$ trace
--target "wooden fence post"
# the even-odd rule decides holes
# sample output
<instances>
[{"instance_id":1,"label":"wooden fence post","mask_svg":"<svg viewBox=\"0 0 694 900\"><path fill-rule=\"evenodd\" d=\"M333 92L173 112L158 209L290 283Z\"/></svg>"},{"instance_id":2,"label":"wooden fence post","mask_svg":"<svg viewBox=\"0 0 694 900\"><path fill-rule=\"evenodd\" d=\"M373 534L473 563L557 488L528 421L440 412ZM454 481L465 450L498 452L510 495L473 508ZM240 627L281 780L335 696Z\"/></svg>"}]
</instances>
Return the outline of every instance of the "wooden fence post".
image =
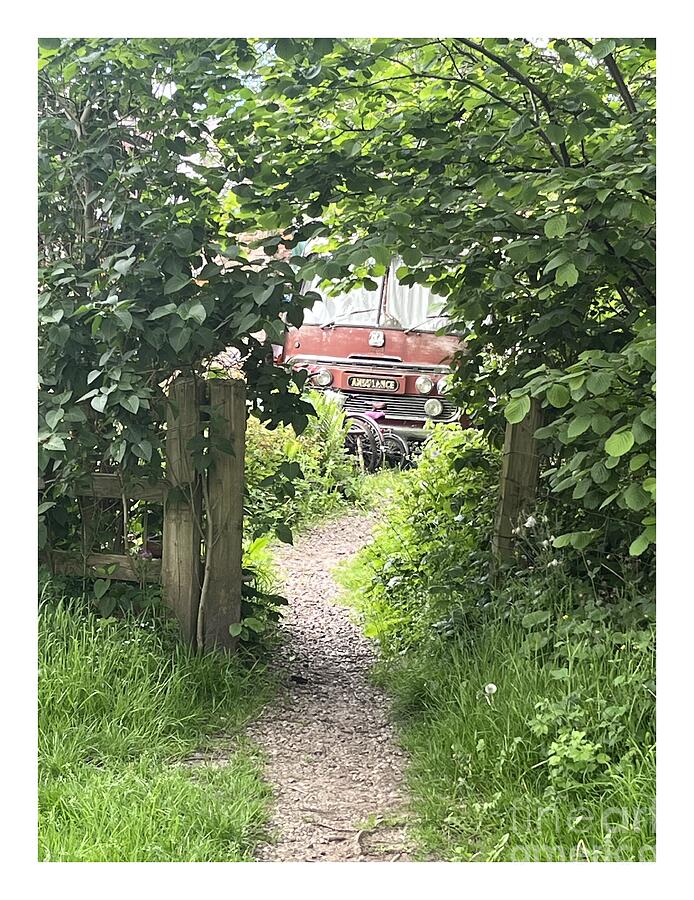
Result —
<instances>
[{"instance_id":1,"label":"wooden fence post","mask_svg":"<svg viewBox=\"0 0 694 900\"><path fill-rule=\"evenodd\" d=\"M166 498L164 508L162 565L162 586L164 601L174 612L186 641L194 643L201 585L201 525L202 502L199 476L194 467L192 456L188 448L188 441L200 433L198 391L195 379L178 377L170 388L166 443L167 474L172 487Z\"/></svg>"},{"instance_id":2,"label":"wooden fence post","mask_svg":"<svg viewBox=\"0 0 694 900\"><path fill-rule=\"evenodd\" d=\"M218 649L233 650L238 640L230 635L229 626L241 620L242 554L245 437L246 423L245 382L241 379L226 380L214 379L208 382L211 414L211 464L208 470L208 493L212 540L211 546L206 547L207 587L203 620L204 650Z\"/></svg>"},{"instance_id":3,"label":"wooden fence post","mask_svg":"<svg viewBox=\"0 0 694 900\"><path fill-rule=\"evenodd\" d=\"M534 433L542 424L542 411L538 402L533 399L530 411L520 423L514 424L507 423L504 442L499 501L496 514L492 547L495 561L502 562L511 558L513 554L513 540L512 529L517 526L520 517L528 511L535 497L539 473L539 461Z\"/></svg>"}]
</instances>

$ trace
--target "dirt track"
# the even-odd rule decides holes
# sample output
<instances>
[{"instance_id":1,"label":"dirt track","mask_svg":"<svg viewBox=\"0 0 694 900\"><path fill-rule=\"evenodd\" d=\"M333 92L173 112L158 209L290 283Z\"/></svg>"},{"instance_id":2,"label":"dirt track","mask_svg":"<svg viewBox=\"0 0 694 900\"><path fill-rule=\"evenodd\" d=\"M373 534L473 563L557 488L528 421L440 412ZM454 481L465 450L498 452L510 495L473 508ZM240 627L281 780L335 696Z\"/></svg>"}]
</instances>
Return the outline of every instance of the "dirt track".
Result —
<instances>
[{"instance_id":1,"label":"dirt track","mask_svg":"<svg viewBox=\"0 0 694 900\"><path fill-rule=\"evenodd\" d=\"M260 745L267 758L267 777L276 795L272 829L275 842L262 845L257 854L261 861L375 861L408 859L405 796L402 786L404 758L395 741L386 698L369 680L369 671L375 660L374 649L352 622L348 610L333 603L338 591L330 570L368 543L374 519L368 515L351 513L322 524L300 537L294 547L283 545L275 557L290 604L283 624L284 640L276 661L287 689L249 730L250 737Z\"/></svg>"}]
</instances>

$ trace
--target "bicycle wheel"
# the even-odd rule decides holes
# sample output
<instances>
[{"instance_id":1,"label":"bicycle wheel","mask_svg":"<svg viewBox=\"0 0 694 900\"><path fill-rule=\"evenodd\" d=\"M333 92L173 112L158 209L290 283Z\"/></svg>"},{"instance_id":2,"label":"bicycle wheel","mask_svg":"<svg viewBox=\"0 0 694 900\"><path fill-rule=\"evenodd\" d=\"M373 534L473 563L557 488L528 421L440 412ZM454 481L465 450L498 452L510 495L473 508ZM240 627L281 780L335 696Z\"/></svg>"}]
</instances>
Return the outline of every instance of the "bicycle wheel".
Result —
<instances>
[{"instance_id":1,"label":"bicycle wheel","mask_svg":"<svg viewBox=\"0 0 694 900\"><path fill-rule=\"evenodd\" d=\"M361 470L367 472L373 472L383 463L384 455L384 446L381 432L377 425L368 417L355 414L348 417L349 428L345 440L345 446L348 452L357 457Z\"/></svg>"}]
</instances>

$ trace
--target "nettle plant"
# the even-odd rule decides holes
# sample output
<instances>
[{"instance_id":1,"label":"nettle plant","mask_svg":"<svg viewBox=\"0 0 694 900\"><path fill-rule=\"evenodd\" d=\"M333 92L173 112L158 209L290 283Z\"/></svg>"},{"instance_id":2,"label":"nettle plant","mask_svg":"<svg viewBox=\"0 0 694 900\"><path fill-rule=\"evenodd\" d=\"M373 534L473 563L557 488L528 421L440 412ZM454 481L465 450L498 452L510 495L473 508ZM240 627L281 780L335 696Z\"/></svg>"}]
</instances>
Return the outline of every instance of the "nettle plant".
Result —
<instances>
[{"instance_id":1,"label":"nettle plant","mask_svg":"<svg viewBox=\"0 0 694 900\"><path fill-rule=\"evenodd\" d=\"M554 547L571 546L581 551L611 530L630 536L629 554L640 557L655 541L655 439L656 417L655 394L655 325L645 316L634 325L634 338L619 352L610 353L603 350L587 350L579 354L578 361L562 370L543 365L529 372L526 385L511 392L511 399L504 410L511 423L521 422L530 410L531 398L535 398L547 409L546 416L552 420L536 431L536 437L550 443L558 463L543 472L554 494L568 494L587 511L594 527L565 533L554 538Z\"/></svg>"},{"instance_id":2,"label":"nettle plant","mask_svg":"<svg viewBox=\"0 0 694 900\"><path fill-rule=\"evenodd\" d=\"M246 358L244 368L252 411L271 426L289 422L300 432L311 410L298 391L303 379L273 366L268 344L281 340L283 313L291 321L301 316L304 301L294 267L274 254L278 244L270 242L265 258L257 260L221 208L230 177L216 150L215 126L246 89L248 54L245 40L81 39L44 39L39 46L39 469L48 490L46 504L63 495L73 479L98 467L146 476L161 472L166 384L178 373L204 376L212 357L230 347ZM44 505L41 513L52 515L52 508Z\"/></svg>"}]
</instances>

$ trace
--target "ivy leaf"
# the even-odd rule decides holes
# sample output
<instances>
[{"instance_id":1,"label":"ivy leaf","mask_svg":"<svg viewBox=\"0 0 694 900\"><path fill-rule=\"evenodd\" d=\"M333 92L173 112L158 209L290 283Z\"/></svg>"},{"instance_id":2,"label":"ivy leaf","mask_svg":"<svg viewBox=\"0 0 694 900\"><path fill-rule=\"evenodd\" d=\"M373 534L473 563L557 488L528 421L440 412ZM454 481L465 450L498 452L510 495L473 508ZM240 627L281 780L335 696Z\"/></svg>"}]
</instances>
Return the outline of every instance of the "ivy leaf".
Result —
<instances>
[{"instance_id":1,"label":"ivy leaf","mask_svg":"<svg viewBox=\"0 0 694 900\"><path fill-rule=\"evenodd\" d=\"M103 372L99 369L95 369L90 371L87 377L86 382L88 384L90 384L98 378Z\"/></svg>"}]
</instances>

